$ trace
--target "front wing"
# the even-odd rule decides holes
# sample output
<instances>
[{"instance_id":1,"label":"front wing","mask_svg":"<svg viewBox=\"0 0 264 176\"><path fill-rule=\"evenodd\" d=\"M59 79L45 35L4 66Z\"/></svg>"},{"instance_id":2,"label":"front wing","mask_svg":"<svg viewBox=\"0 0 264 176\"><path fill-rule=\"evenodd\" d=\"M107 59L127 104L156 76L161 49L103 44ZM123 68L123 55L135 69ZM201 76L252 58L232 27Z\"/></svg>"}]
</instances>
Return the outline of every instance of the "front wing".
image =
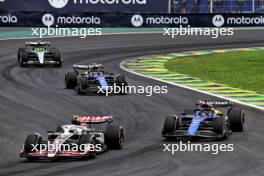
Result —
<instances>
[{"instance_id":1,"label":"front wing","mask_svg":"<svg viewBox=\"0 0 264 176\"><path fill-rule=\"evenodd\" d=\"M25 153L23 150L20 154L20 157L23 158L79 158L92 156L95 154L92 152L88 151L84 153L85 152L69 151L62 151L58 152L54 155L53 153L50 153L46 151L44 152L36 151L29 153Z\"/></svg>"}]
</instances>

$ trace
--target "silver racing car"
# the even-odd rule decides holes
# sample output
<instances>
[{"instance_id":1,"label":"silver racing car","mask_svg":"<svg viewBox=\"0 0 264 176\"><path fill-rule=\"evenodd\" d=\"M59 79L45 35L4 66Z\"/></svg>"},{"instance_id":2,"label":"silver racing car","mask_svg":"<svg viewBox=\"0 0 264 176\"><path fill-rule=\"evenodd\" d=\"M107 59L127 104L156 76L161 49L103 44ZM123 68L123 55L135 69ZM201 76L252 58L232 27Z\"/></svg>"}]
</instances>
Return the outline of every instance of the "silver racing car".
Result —
<instances>
[{"instance_id":1,"label":"silver racing car","mask_svg":"<svg viewBox=\"0 0 264 176\"><path fill-rule=\"evenodd\" d=\"M57 67L61 67L62 63L61 55L60 51L56 48L51 46L52 45L48 42L43 42L37 41L39 42L26 42L24 47L18 49L17 60L18 58L18 62L22 68L28 65L37 65L41 66L46 65L53 65Z\"/></svg>"}]
</instances>

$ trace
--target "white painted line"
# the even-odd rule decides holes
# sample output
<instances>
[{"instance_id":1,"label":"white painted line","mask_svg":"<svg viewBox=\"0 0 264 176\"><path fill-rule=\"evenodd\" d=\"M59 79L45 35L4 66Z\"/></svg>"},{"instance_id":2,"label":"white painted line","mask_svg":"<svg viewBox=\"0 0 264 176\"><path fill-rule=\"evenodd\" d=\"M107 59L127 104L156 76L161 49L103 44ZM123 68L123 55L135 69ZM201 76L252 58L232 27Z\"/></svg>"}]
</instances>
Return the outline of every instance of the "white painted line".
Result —
<instances>
[{"instance_id":1,"label":"white painted line","mask_svg":"<svg viewBox=\"0 0 264 176\"><path fill-rule=\"evenodd\" d=\"M39 40L43 39L60 38L66 38L77 37L81 37L81 35L77 35L79 36L49 36L41 38L37 37L26 37L24 36L16 38L10 38L0 39L0 41L15 40L32 39L39 39ZM123 35L140 34L158 34L163 32L155 31L151 31L149 32L127 32L111 33L102 33L102 35L91 35L86 37L89 37L103 36L108 35ZM86 39L81 39L84 40Z\"/></svg>"},{"instance_id":2,"label":"white painted line","mask_svg":"<svg viewBox=\"0 0 264 176\"><path fill-rule=\"evenodd\" d=\"M160 28L161 31L157 31L135 32L125 32L109 33L104 33L101 35L120 35L141 34L156 34L163 33L163 28ZM0 39L0 41L11 40L15 40L32 39L41 39L38 37L29 37L21 36L23 37L13 38ZM264 30L264 27L244 27L242 28L234 28L234 30ZM57 38L61 38L76 37L80 37L81 35L77 36L51 36L45 37L42 39ZM98 36L100 36L99 34ZM91 35L90 37L92 37Z\"/></svg>"},{"instance_id":3,"label":"white painted line","mask_svg":"<svg viewBox=\"0 0 264 176\"><path fill-rule=\"evenodd\" d=\"M130 70L126 68L124 66L127 61L127 60L120 62L120 68L130 73L147 78L162 82L179 87L193 91L212 96L223 99L234 102L238 104L254 108L259 110L264 111L264 107L259 107L261 106L254 105L240 101L235 99L222 96L211 93L204 91L196 89L182 85L178 84L163 80L153 77L144 75Z\"/></svg>"}]
</instances>

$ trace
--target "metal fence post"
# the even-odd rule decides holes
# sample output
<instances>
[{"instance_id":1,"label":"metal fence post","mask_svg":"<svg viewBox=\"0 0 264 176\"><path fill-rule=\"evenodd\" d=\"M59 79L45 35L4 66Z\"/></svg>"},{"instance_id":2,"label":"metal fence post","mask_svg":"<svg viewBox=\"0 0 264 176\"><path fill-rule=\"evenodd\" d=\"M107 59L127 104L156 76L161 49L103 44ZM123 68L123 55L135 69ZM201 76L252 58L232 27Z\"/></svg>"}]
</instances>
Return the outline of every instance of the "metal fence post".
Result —
<instances>
[{"instance_id":1,"label":"metal fence post","mask_svg":"<svg viewBox=\"0 0 264 176\"><path fill-rule=\"evenodd\" d=\"M210 13L213 13L213 0L210 0Z\"/></svg>"},{"instance_id":2,"label":"metal fence post","mask_svg":"<svg viewBox=\"0 0 264 176\"><path fill-rule=\"evenodd\" d=\"M252 13L255 13L255 0L252 0Z\"/></svg>"},{"instance_id":3,"label":"metal fence post","mask_svg":"<svg viewBox=\"0 0 264 176\"><path fill-rule=\"evenodd\" d=\"M168 13L173 13L171 12L172 8L171 9L172 6L172 0L168 0Z\"/></svg>"}]
</instances>

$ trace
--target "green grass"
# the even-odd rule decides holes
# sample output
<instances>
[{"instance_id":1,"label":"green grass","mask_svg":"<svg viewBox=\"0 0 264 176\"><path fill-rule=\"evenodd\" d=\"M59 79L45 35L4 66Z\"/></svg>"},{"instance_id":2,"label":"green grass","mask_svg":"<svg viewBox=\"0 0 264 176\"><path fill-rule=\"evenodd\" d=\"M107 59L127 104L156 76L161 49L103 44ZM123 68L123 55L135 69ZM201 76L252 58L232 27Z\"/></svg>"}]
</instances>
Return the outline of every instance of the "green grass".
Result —
<instances>
[{"instance_id":1,"label":"green grass","mask_svg":"<svg viewBox=\"0 0 264 176\"><path fill-rule=\"evenodd\" d=\"M232 87L255 91L258 93L264 94L264 51L259 50L257 51L244 51L214 54L210 55L184 58L173 59L165 63L165 67L170 70L178 73L182 73L187 75L200 78L204 80L211 81L216 83L220 83L228 85Z\"/></svg>"}]
</instances>

